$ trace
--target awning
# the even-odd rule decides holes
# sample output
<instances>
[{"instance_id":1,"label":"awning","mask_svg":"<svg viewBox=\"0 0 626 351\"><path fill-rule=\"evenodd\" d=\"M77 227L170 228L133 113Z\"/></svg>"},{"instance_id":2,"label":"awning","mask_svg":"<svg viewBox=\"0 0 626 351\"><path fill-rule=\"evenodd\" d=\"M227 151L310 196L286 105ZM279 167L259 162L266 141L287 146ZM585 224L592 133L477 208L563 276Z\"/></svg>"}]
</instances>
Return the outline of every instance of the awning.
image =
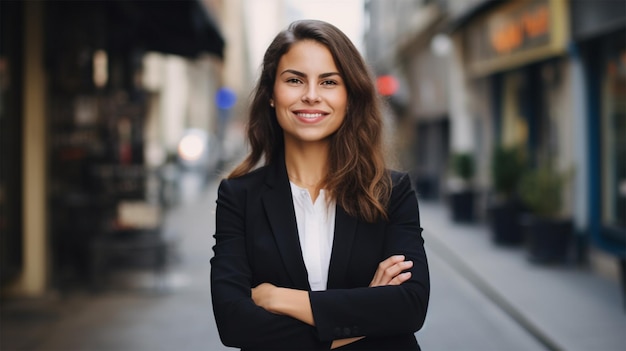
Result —
<instances>
[{"instance_id":1,"label":"awning","mask_svg":"<svg viewBox=\"0 0 626 351\"><path fill-rule=\"evenodd\" d=\"M198 0L159 0L112 0L107 2L107 8L109 17L110 43L113 48L124 49L129 47L178 55L192 58L204 53L213 54L223 59L224 40L217 25L204 5Z\"/></svg>"}]
</instances>

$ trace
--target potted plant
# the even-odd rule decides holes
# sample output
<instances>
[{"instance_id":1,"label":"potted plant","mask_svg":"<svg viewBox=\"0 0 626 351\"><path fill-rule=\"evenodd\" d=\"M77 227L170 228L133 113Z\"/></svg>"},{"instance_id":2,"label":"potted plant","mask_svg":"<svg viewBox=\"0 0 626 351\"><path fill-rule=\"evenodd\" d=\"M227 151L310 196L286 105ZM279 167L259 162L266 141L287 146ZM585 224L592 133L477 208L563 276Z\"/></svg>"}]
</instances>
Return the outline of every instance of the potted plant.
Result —
<instances>
[{"instance_id":1,"label":"potted plant","mask_svg":"<svg viewBox=\"0 0 626 351\"><path fill-rule=\"evenodd\" d=\"M472 154L467 152L454 153L451 160L451 166L453 174L452 181L448 184L450 185L449 202L453 221L458 222L472 222L474 219L474 210L475 192L472 185L472 181L475 173L474 159Z\"/></svg>"},{"instance_id":2,"label":"potted plant","mask_svg":"<svg viewBox=\"0 0 626 351\"><path fill-rule=\"evenodd\" d=\"M523 207L520 201L517 191L521 177L526 167L526 159L522 148L517 146L497 146L492 155L491 170L492 184L494 189L495 195L490 202L488 213L493 242L497 244L515 245L523 242L523 237L521 228L519 224L519 216Z\"/></svg>"},{"instance_id":3,"label":"potted plant","mask_svg":"<svg viewBox=\"0 0 626 351\"><path fill-rule=\"evenodd\" d=\"M520 196L529 213L523 216L522 224L528 256L531 261L539 263L553 263L565 261L570 244L573 228L573 222L571 218L562 215L562 198L563 188L568 177L565 173L558 172L553 167L541 167L525 173L520 182Z\"/></svg>"}]
</instances>

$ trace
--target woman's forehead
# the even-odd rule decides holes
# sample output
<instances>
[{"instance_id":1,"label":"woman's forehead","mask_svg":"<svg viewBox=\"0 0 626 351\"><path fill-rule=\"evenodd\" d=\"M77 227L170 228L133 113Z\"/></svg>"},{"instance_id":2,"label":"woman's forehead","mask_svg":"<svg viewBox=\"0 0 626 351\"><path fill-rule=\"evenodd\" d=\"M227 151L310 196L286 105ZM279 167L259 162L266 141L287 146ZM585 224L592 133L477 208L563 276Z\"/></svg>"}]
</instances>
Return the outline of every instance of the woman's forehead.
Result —
<instances>
[{"instance_id":1,"label":"woman's forehead","mask_svg":"<svg viewBox=\"0 0 626 351\"><path fill-rule=\"evenodd\" d=\"M280 57L277 74L281 74L284 69L292 69L300 71L304 73L310 73L323 71L323 73L339 73L339 70L334 60L332 53L325 45L313 40L303 40L292 44L288 51Z\"/></svg>"}]
</instances>

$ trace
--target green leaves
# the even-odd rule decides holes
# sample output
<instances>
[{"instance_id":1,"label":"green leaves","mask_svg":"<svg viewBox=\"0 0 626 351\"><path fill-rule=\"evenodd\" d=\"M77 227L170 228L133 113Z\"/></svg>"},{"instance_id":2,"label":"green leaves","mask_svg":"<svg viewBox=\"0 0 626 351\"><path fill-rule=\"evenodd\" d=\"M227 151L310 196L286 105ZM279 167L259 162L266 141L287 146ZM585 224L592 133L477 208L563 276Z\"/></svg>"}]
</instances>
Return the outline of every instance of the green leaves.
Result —
<instances>
[{"instance_id":1,"label":"green leaves","mask_svg":"<svg viewBox=\"0 0 626 351\"><path fill-rule=\"evenodd\" d=\"M497 146L492 154L491 169L492 180L495 191L499 194L509 198L515 193L522 177L526 169L526 157L524 151L521 147L513 146L511 147Z\"/></svg>"},{"instance_id":2,"label":"green leaves","mask_svg":"<svg viewBox=\"0 0 626 351\"><path fill-rule=\"evenodd\" d=\"M468 182L472 179L475 173L475 167L473 155L470 153L457 153L452 156L452 164L451 164L453 172L462 179Z\"/></svg>"},{"instance_id":3,"label":"green leaves","mask_svg":"<svg viewBox=\"0 0 626 351\"><path fill-rule=\"evenodd\" d=\"M541 217L550 218L556 218L560 213L562 205L562 192L567 178L566 174L558 172L551 167L541 167L533 170L530 170L523 175L520 184L520 197L527 207L535 214Z\"/></svg>"}]
</instances>

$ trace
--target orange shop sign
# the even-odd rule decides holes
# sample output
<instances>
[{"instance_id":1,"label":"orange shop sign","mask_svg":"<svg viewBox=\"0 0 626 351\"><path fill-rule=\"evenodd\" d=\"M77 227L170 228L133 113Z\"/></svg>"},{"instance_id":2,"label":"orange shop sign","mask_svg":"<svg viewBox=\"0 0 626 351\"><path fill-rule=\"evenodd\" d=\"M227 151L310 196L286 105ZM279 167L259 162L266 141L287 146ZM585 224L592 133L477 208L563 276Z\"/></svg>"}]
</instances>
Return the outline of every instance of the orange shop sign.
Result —
<instances>
[{"instance_id":1,"label":"orange shop sign","mask_svg":"<svg viewBox=\"0 0 626 351\"><path fill-rule=\"evenodd\" d=\"M464 34L464 41L467 52L467 61L472 75L482 75L517 67L563 53L566 47L568 32L567 2L563 0L516 0L507 2L478 18L470 24Z\"/></svg>"},{"instance_id":2,"label":"orange shop sign","mask_svg":"<svg viewBox=\"0 0 626 351\"><path fill-rule=\"evenodd\" d=\"M494 51L500 54L508 53L524 46L524 43L542 36L547 36L549 32L550 16L548 5L543 3L533 8L527 9L517 16L508 18L502 23L496 27L490 28L489 37L491 45Z\"/></svg>"}]
</instances>

